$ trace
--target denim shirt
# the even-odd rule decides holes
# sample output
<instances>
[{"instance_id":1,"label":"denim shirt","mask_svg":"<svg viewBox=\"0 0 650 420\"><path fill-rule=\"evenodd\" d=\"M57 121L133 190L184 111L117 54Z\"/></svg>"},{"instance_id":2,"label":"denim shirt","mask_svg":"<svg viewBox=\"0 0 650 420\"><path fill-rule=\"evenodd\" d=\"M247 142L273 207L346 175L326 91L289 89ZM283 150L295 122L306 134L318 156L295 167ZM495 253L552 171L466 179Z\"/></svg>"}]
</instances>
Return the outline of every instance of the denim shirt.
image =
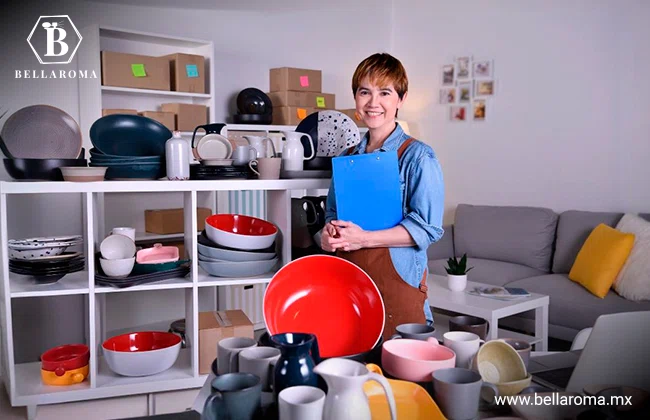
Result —
<instances>
[{"instance_id":1,"label":"denim shirt","mask_svg":"<svg viewBox=\"0 0 650 420\"><path fill-rule=\"evenodd\" d=\"M392 262L398 274L411 286L418 287L427 267L427 249L429 245L439 240L443 234L442 223L444 207L444 187L442 171L436 155L431 147L419 141L415 141L410 144L403 153L399 166L402 203L403 219L400 223L409 233L415 242L415 246L407 247L389 247ZM371 153L376 153L397 150L409 137L397 123L396 128L385 141L382 147ZM332 183L329 189L326 208L326 223L337 218L334 188ZM366 134L351 154L365 154L369 134ZM424 307L425 316L429 324L433 322L432 314L427 300Z\"/></svg>"}]
</instances>

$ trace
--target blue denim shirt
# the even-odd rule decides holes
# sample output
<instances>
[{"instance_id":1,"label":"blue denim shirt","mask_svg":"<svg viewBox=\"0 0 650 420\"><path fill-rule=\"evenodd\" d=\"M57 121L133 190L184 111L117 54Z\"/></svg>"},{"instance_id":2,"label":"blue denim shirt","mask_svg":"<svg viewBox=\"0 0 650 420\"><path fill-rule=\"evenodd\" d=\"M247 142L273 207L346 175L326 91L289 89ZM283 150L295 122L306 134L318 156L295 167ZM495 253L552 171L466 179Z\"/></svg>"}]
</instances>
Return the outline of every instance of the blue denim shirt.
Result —
<instances>
[{"instance_id":1,"label":"blue denim shirt","mask_svg":"<svg viewBox=\"0 0 650 420\"><path fill-rule=\"evenodd\" d=\"M418 286L427 267L427 248L443 236L442 224L444 207L444 185L442 171L436 155L431 147L419 141L415 141L408 146L401 159L399 165L403 215L403 219L400 223L410 234L416 245L411 247L389 247L392 262L398 274L408 283L414 287ZM385 141L382 147L372 152L376 153L397 150L409 137L397 123L396 128ZM326 209L326 222L337 219L336 202L333 184L331 184L328 194ZM351 154L365 153L368 140L367 133ZM427 299L424 309L426 319L432 324L433 318Z\"/></svg>"}]
</instances>

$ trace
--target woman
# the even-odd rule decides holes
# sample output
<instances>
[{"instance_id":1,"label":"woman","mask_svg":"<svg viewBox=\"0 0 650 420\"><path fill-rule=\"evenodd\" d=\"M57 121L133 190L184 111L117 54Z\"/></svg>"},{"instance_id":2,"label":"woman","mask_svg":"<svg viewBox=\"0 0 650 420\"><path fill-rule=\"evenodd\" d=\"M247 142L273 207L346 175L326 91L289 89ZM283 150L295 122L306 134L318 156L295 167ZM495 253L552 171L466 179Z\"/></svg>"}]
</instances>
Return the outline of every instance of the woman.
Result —
<instances>
[{"instance_id":1,"label":"woman","mask_svg":"<svg viewBox=\"0 0 650 420\"><path fill-rule=\"evenodd\" d=\"M386 312L386 321L383 336L387 340L395 331L395 327L404 323L433 323L433 318L426 299L427 249L430 244L439 240L443 234L442 223L444 192L443 178L439 163L431 147L408 136L396 122L397 113L407 97L408 81L405 70L400 61L388 54L377 54L369 57L359 64L353 76L352 89L356 104L356 112L368 127L368 132L357 146L344 151L342 155L385 152L396 150L398 154L402 197L403 219L400 224L390 229L375 231L365 231L350 221L337 220L335 195L333 185L329 191L327 202L326 223L322 233L321 245L323 249L354 263L368 273L378 287L384 301Z\"/></svg>"}]
</instances>

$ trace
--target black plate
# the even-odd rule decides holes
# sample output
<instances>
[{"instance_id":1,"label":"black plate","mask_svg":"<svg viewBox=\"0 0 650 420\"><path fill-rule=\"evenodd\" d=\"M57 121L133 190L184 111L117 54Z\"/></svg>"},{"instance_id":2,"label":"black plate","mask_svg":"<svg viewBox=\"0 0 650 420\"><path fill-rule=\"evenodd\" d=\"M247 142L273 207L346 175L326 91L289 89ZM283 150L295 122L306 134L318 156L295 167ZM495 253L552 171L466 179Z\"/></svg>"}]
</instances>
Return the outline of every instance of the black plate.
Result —
<instances>
[{"instance_id":1,"label":"black plate","mask_svg":"<svg viewBox=\"0 0 650 420\"><path fill-rule=\"evenodd\" d=\"M198 237L198 242L203 245L208 247L242 252L242 250L219 245L215 243L209 239L205 230L204 229ZM272 245L265 249L253 250L245 250L245 252L254 253L275 253L275 241Z\"/></svg>"},{"instance_id":2,"label":"black plate","mask_svg":"<svg viewBox=\"0 0 650 420\"><path fill-rule=\"evenodd\" d=\"M175 269L148 274L138 275L118 279L104 276L100 274L95 274L95 282L100 285L121 288L128 287L171 279L173 278L184 277L188 275L190 271L190 266L184 266Z\"/></svg>"},{"instance_id":3,"label":"black plate","mask_svg":"<svg viewBox=\"0 0 650 420\"><path fill-rule=\"evenodd\" d=\"M9 267L10 271L18 274L31 275L45 275L66 273L78 271L83 269L85 265L84 262L82 262L67 267L50 269L27 269L19 267L11 266Z\"/></svg>"},{"instance_id":4,"label":"black plate","mask_svg":"<svg viewBox=\"0 0 650 420\"><path fill-rule=\"evenodd\" d=\"M272 114L258 115L260 114L237 114L233 116L233 122L236 124L256 124L267 125L272 124L273 119Z\"/></svg>"},{"instance_id":5,"label":"black plate","mask_svg":"<svg viewBox=\"0 0 650 420\"><path fill-rule=\"evenodd\" d=\"M84 257L81 255L70 259L64 260L19 260L9 259L9 266L27 269L37 269L58 268L67 267L75 264L84 261Z\"/></svg>"},{"instance_id":6,"label":"black plate","mask_svg":"<svg viewBox=\"0 0 650 420\"><path fill-rule=\"evenodd\" d=\"M101 118L95 121L90 129L90 135L91 141L95 148L105 154L121 156L161 156L165 154L165 143L172 135L171 131L159 122L149 118L137 115L127 115L113 114Z\"/></svg>"},{"instance_id":7,"label":"black plate","mask_svg":"<svg viewBox=\"0 0 650 420\"><path fill-rule=\"evenodd\" d=\"M237 107L240 114L246 114L265 115L272 114L273 104L269 97L262 91L256 88L251 87L241 90L237 97Z\"/></svg>"}]
</instances>

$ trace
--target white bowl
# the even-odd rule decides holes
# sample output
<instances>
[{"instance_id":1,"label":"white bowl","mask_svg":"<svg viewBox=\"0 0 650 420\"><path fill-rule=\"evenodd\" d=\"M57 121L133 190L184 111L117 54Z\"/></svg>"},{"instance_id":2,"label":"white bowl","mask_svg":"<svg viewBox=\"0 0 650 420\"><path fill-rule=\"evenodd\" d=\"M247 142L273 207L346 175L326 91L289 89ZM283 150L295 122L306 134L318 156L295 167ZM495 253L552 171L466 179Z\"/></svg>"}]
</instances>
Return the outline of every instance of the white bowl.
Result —
<instances>
[{"instance_id":1,"label":"white bowl","mask_svg":"<svg viewBox=\"0 0 650 420\"><path fill-rule=\"evenodd\" d=\"M130 238L124 235L116 234L111 234L103 240L100 246L100 251L103 258L108 259L127 259L135 256L136 250L135 242Z\"/></svg>"},{"instance_id":2,"label":"white bowl","mask_svg":"<svg viewBox=\"0 0 650 420\"><path fill-rule=\"evenodd\" d=\"M122 259L108 259L100 258L100 264L103 271L107 276L112 277L125 277L129 275L133 269L135 262L135 256L130 258Z\"/></svg>"},{"instance_id":3,"label":"white bowl","mask_svg":"<svg viewBox=\"0 0 650 420\"><path fill-rule=\"evenodd\" d=\"M102 346L104 357L110 369L114 372L120 375L132 377L148 376L160 373L172 367L176 361L180 352L181 346L181 341L179 336L178 343L171 346L153 350L139 351L117 351L108 349L105 344Z\"/></svg>"},{"instance_id":4,"label":"white bowl","mask_svg":"<svg viewBox=\"0 0 650 420\"><path fill-rule=\"evenodd\" d=\"M103 181L108 167L60 167L63 177L65 181L78 182L84 182Z\"/></svg>"},{"instance_id":5,"label":"white bowl","mask_svg":"<svg viewBox=\"0 0 650 420\"><path fill-rule=\"evenodd\" d=\"M204 228L209 239L219 245L239 250L254 250L265 249L272 245L278 232L268 235L254 235L236 234L218 229L206 223Z\"/></svg>"}]
</instances>

